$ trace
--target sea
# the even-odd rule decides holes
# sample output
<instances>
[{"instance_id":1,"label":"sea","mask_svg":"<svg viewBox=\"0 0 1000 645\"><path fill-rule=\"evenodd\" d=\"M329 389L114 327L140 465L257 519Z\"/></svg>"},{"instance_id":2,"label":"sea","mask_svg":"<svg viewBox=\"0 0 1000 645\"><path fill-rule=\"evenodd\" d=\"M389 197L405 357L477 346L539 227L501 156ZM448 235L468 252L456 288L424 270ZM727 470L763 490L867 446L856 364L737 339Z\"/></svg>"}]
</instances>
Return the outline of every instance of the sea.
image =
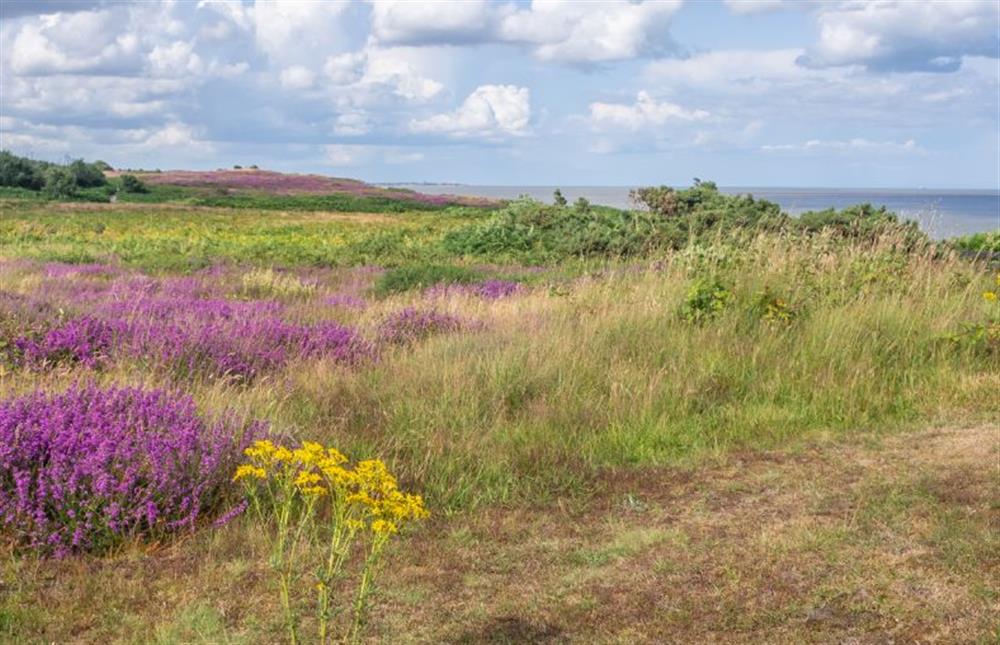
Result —
<instances>
[{"instance_id":1,"label":"sea","mask_svg":"<svg viewBox=\"0 0 1000 645\"><path fill-rule=\"evenodd\" d=\"M938 239L1000 229L1000 190L801 188L757 187L720 187L720 191L730 194L751 194L755 197L775 202L792 216L807 211L842 207L865 202L878 206L883 205L903 218L915 220L926 233ZM556 186L497 186L453 184L393 184L393 186L406 188L429 194L448 194L478 196L501 199L511 199L526 195L538 200L550 202ZM631 186L559 186L566 200L572 202L582 196L592 203L624 208L629 206L628 196Z\"/></svg>"}]
</instances>

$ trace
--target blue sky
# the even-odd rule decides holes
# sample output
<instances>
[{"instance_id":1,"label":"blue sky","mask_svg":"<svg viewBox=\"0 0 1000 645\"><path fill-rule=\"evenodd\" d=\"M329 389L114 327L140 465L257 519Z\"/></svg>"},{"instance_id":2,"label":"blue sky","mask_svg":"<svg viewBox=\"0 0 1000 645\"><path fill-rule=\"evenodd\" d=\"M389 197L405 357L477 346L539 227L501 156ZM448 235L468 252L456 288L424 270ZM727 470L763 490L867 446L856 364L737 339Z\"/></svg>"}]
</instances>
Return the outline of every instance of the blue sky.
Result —
<instances>
[{"instance_id":1,"label":"blue sky","mask_svg":"<svg viewBox=\"0 0 1000 645\"><path fill-rule=\"evenodd\" d=\"M999 188L1000 2L958 0L889 2L826 1L809 3L777 0L626 2L295 2L132 2L4 0L0 28L0 146L41 159L102 158L119 167L214 168L239 164L387 181L451 181L486 184L626 185L656 183L688 184L693 176L742 186L945 187Z\"/></svg>"}]
</instances>

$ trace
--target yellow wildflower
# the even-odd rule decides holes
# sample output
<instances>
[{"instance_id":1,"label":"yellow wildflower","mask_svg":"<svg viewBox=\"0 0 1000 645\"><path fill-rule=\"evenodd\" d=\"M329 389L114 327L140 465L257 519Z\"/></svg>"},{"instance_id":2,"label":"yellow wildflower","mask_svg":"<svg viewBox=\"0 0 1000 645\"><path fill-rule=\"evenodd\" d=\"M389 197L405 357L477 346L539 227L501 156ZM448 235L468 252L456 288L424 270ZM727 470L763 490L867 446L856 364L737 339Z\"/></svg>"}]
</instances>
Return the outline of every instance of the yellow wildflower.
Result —
<instances>
[{"instance_id":1,"label":"yellow wildflower","mask_svg":"<svg viewBox=\"0 0 1000 645\"><path fill-rule=\"evenodd\" d=\"M250 464L245 464L239 466L236 470L233 479L234 482L249 477L260 479L266 479L267 475L266 470L260 467L254 466Z\"/></svg>"},{"instance_id":2,"label":"yellow wildflower","mask_svg":"<svg viewBox=\"0 0 1000 645\"><path fill-rule=\"evenodd\" d=\"M374 533L378 535L387 535L395 533L398 533L398 528L394 523L384 520L377 520L372 523L371 528Z\"/></svg>"},{"instance_id":3,"label":"yellow wildflower","mask_svg":"<svg viewBox=\"0 0 1000 645\"><path fill-rule=\"evenodd\" d=\"M990 302L996 302L998 298L998 293L991 291L983 291L983 298Z\"/></svg>"}]
</instances>

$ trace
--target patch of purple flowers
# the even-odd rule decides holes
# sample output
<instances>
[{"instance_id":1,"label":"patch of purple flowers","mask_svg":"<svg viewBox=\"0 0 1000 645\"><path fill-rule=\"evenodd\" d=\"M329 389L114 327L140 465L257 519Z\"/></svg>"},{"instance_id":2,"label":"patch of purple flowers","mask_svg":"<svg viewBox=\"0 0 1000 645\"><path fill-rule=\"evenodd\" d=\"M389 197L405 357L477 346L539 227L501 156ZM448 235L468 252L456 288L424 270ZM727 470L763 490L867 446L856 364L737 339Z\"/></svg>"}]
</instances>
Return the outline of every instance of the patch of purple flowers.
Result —
<instances>
[{"instance_id":1,"label":"patch of purple flowers","mask_svg":"<svg viewBox=\"0 0 1000 645\"><path fill-rule=\"evenodd\" d=\"M519 282L497 279L492 279L471 284L440 284L429 287L424 294L429 297L442 297L450 295L470 295L489 300L495 300L509 297L524 292L525 288Z\"/></svg>"},{"instance_id":2,"label":"patch of purple flowers","mask_svg":"<svg viewBox=\"0 0 1000 645\"><path fill-rule=\"evenodd\" d=\"M43 333L22 336L14 340L14 345L24 364L34 367L50 366L62 363L79 363L92 368L108 357L114 346L116 338L123 330L123 325L110 322L87 316L81 316L55 326Z\"/></svg>"},{"instance_id":3,"label":"patch of purple flowers","mask_svg":"<svg viewBox=\"0 0 1000 645\"><path fill-rule=\"evenodd\" d=\"M324 304L334 307L338 307L350 309L363 309L367 306L367 302L363 298L349 294L334 294L327 297L323 300Z\"/></svg>"},{"instance_id":4,"label":"patch of purple flowers","mask_svg":"<svg viewBox=\"0 0 1000 645\"><path fill-rule=\"evenodd\" d=\"M244 447L267 431L261 422L246 424L229 415L210 422L199 415L191 398L159 391L130 388L101 389L90 386L73 388L58 394L37 393L0 402L0 523L20 545L59 556L82 551L100 551L123 540L152 537L194 527L197 520L217 506Z\"/></svg>"},{"instance_id":5,"label":"patch of purple flowers","mask_svg":"<svg viewBox=\"0 0 1000 645\"><path fill-rule=\"evenodd\" d=\"M378 334L381 341L394 344L406 344L420 340L435 334L456 331L466 327L467 323L460 318L450 314L432 311L423 311L410 307L389 315L380 325Z\"/></svg>"}]
</instances>

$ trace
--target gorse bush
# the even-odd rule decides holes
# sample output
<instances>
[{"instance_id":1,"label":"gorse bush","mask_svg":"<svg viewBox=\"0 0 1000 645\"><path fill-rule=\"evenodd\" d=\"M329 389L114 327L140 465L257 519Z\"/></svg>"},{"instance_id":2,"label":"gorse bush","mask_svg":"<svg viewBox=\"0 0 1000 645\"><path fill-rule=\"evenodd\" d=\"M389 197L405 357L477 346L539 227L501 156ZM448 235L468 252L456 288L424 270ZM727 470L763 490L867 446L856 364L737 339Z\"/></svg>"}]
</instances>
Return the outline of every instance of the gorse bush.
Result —
<instances>
[{"instance_id":1,"label":"gorse bush","mask_svg":"<svg viewBox=\"0 0 1000 645\"><path fill-rule=\"evenodd\" d=\"M126 388L101 389L77 386L59 394L36 393L0 402L0 522L18 545L59 556L80 551L103 551L125 540L158 537L184 529L191 530L202 515L215 511L242 448L265 430L260 423L244 424L229 416L211 422L198 415L191 398L155 391Z\"/></svg>"},{"instance_id":2,"label":"gorse bush","mask_svg":"<svg viewBox=\"0 0 1000 645\"><path fill-rule=\"evenodd\" d=\"M324 645L330 640L329 625L338 610L331 598L335 583L340 581L354 554L354 546L360 542L364 546L354 603L352 625L347 635L351 642L357 642L364 624L368 600L385 546L408 523L425 518L429 515L420 496L401 492L395 478L381 460L362 460L352 468L347 466L348 459L338 449L304 441L299 448L291 449L260 439L244 451L248 460L235 471L234 480L243 482L255 519L263 525L270 547L269 563L277 578L279 594L292 644L299 642L299 620L293 598L295 587L302 583L316 590L317 641ZM310 545L317 545L321 557L313 560L308 557Z\"/></svg>"}]
</instances>

